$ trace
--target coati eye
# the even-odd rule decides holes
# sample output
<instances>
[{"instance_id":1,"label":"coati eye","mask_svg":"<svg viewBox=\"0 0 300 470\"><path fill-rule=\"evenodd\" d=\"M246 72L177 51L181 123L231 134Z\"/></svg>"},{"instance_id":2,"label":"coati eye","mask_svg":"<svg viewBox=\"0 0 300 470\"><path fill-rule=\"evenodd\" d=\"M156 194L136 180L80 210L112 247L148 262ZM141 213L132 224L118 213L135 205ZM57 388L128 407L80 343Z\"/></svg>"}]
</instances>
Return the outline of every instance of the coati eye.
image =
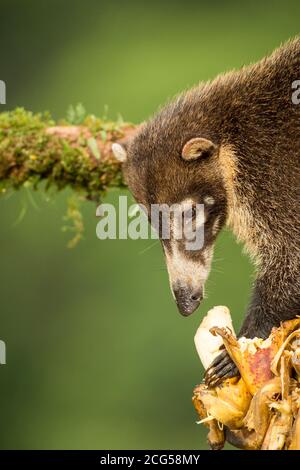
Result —
<instances>
[{"instance_id":1,"label":"coati eye","mask_svg":"<svg viewBox=\"0 0 300 470\"><path fill-rule=\"evenodd\" d=\"M194 204L191 208L183 212L182 215L183 221L186 223L188 223L195 220L196 218L197 212L196 207Z\"/></svg>"}]
</instances>

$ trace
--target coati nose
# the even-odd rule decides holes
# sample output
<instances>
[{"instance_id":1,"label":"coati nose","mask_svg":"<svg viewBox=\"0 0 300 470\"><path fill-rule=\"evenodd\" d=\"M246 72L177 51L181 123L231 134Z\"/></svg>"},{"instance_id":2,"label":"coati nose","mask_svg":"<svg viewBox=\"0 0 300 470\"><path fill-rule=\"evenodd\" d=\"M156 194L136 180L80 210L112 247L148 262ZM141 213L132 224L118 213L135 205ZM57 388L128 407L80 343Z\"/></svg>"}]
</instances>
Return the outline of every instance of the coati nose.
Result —
<instances>
[{"instance_id":1,"label":"coati nose","mask_svg":"<svg viewBox=\"0 0 300 470\"><path fill-rule=\"evenodd\" d=\"M180 313L184 316L188 316L196 310L203 298L203 289L194 290L190 288L186 287L174 287L173 291L178 309Z\"/></svg>"}]
</instances>

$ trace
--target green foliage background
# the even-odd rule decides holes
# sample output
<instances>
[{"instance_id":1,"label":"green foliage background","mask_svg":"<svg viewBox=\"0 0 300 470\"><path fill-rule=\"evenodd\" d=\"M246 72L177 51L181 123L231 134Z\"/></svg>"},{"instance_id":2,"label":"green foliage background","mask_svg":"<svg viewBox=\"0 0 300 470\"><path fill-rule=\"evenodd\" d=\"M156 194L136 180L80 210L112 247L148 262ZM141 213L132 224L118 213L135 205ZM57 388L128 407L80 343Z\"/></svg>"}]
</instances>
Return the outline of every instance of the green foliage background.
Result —
<instances>
[{"instance_id":1,"label":"green foliage background","mask_svg":"<svg viewBox=\"0 0 300 470\"><path fill-rule=\"evenodd\" d=\"M36 448L110 448L139 448L206 449L205 430L195 424L195 416L191 403L192 387L201 380L202 372L193 344L193 335L204 313L213 305L224 304L230 307L238 329L249 295L252 269L229 233L224 233L218 242L212 271L207 288L209 295L199 311L188 319L180 317L169 292L168 281L160 246L152 241L98 241L95 234L96 223L95 206L85 201L82 206L86 228L84 240L73 251L66 248L68 235L61 232L68 193L52 196L48 202L43 193L30 193L28 189L0 199L0 248L1 256L0 287L1 309L0 336L7 344L7 365L0 367L0 448ZM120 111L126 120L140 123L175 93L221 72L255 61L299 31L300 2L296 0L239 2L233 1L162 2L50 0L34 1L0 0L0 78L7 83L7 105L0 110L23 106L34 111L48 110L57 118L65 115L68 104L82 102L89 112L102 116L106 104L113 119ZM119 194L112 191L106 201L115 201Z\"/></svg>"}]
</instances>

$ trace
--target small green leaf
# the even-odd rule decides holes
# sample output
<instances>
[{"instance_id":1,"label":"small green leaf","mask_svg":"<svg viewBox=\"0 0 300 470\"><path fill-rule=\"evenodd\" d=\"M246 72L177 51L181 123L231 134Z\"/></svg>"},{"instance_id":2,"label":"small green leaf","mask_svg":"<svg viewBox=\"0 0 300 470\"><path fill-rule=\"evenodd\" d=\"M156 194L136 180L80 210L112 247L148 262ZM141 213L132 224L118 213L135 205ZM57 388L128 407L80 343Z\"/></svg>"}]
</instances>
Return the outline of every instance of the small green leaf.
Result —
<instances>
[{"instance_id":1,"label":"small green leaf","mask_svg":"<svg viewBox=\"0 0 300 470\"><path fill-rule=\"evenodd\" d=\"M107 133L105 129L102 129L100 132L101 138L104 143L106 142L107 138Z\"/></svg>"},{"instance_id":2,"label":"small green leaf","mask_svg":"<svg viewBox=\"0 0 300 470\"><path fill-rule=\"evenodd\" d=\"M82 103L78 103L76 106L76 114L78 123L82 123L86 115L86 111Z\"/></svg>"},{"instance_id":3,"label":"small green leaf","mask_svg":"<svg viewBox=\"0 0 300 470\"><path fill-rule=\"evenodd\" d=\"M100 152L96 139L93 137L92 137L87 140L88 146L92 153L98 161L99 159L100 161L101 156Z\"/></svg>"},{"instance_id":4,"label":"small green leaf","mask_svg":"<svg viewBox=\"0 0 300 470\"><path fill-rule=\"evenodd\" d=\"M123 125L124 124L124 120L121 114L119 113L118 112L117 118L116 125L119 127Z\"/></svg>"},{"instance_id":5,"label":"small green leaf","mask_svg":"<svg viewBox=\"0 0 300 470\"><path fill-rule=\"evenodd\" d=\"M74 107L71 105L70 105L67 111L67 117L66 115L67 121L71 124L75 124L75 116L76 118Z\"/></svg>"},{"instance_id":6,"label":"small green leaf","mask_svg":"<svg viewBox=\"0 0 300 470\"><path fill-rule=\"evenodd\" d=\"M103 119L104 121L108 120L108 116L109 108L107 104L105 104L104 107Z\"/></svg>"},{"instance_id":7,"label":"small green leaf","mask_svg":"<svg viewBox=\"0 0 300 470\"><path fill-rule=\"evenodd\" d=\"M82 103L78 103L75 107L71 105L69 107L67 111L67 115L66 117L68 122L71 124L75 125L82 124L86 116L86 111Z\"/></svg>"},{"instance_id":8,"label":"small green leaf","mask_svg":"<svg viewBox=\"0 0 300 470\"><path fill-rule=\"evenodd\" d=\"M27 205L23 200L22 205L22 207L20 212L17 218L13 224L12 226L14 227L20 224L24 218L26 214L27 210Z\"/></svg>"}]
</instances>

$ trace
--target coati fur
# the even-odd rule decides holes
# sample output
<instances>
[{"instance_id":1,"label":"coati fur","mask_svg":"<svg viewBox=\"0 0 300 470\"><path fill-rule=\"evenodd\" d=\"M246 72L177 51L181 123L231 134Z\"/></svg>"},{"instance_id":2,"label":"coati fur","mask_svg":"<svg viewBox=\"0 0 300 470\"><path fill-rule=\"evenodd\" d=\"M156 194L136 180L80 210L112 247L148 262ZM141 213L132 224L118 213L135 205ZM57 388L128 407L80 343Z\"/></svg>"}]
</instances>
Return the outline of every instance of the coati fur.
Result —
<instances>
[{"instance_id":1,"label":"coati fur","mask_svg":"<svg viewBox=\"0 0 300 470\"><path fill-rule=\"evenodd\" d=\"M200 253L182 253L182 258L205 264L204 254L213 246L216 237L226 223L256 262L257 270L252 299L239 335L267 338L273 326L277 326L283 321L300 315L300 106L292 101L293 83L300 79L300 39L296 38L286 43L270 55L257 63L219 76L210 82L203 83L180 95L164 107L151 119L143 125L135 137L126 147L127 158L123 165L125 177L129 187L138 202L148 207L153 203L163 203L172 204L191 197L202 204L209 195L215 203L206 207L205 244ZM212 143L213 151L203 151L200 158L185 160L182 156L185 144L196 137ZM172 250L167 243L163 243L166 255Z\"/></svg>"}]
</instances>

